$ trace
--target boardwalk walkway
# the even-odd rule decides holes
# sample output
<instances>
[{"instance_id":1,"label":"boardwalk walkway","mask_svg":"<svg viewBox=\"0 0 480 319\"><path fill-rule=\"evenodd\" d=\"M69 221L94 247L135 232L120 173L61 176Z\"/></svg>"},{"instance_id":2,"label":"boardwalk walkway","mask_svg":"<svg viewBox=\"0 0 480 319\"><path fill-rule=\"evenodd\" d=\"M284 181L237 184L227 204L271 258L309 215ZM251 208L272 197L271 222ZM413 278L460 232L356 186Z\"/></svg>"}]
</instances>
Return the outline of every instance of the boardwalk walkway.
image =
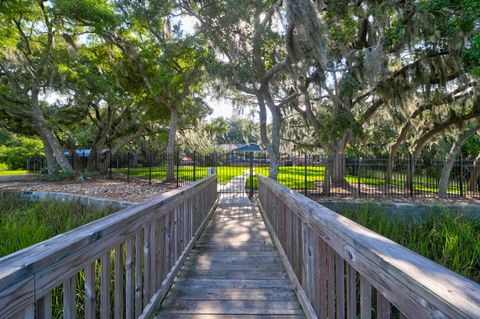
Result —
<instances>
[{"instance_id":1,"label":"boardwalk walkway","mask_svg":"<svg viewBox=\"0 0 480 319\"><path fill-rule=\"evenodd\" d=\"M303 312L294 292L293 288L260 214L245 195L237 194L222 194L217 210L203 232L162 304L157 318L283 318L304 318Z\"/></svg>"}]
</instances>

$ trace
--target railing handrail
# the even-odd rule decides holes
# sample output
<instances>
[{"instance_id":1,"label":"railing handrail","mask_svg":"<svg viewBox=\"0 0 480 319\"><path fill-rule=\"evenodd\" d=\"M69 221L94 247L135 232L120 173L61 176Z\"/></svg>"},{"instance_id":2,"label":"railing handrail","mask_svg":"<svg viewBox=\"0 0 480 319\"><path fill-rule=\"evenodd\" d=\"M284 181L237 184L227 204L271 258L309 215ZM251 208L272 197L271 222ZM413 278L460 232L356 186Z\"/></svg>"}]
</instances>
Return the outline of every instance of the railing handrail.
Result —
<instances>
[{"instance_id":1,"label":"railing handrail","mask_svg":"<svg viewBox=\"0 0 480 319\"><path fill-rule=\"evenodd\" d=\"M480 318L480 285L374 232L366 228L269 178L259 175L259 189L266 187L278 198L332 248L339 255L344 259L362 275L396 307L410 318Z\"/></svg>"},{"instance_id":2,"label":"railing handrail","mask_svg":"<svg viewBox=\"0 0 480 319\"><path fill-rule=\"evenodd\" d=\"M62 278L67 278L81 269L85 263L97 259L106 251L114 247L124 240L137 229L148 224L151 219L157 219L173 208L180 201L184 201L192 195L200 192L212 183L216 183L216 174L199 180L181 188L164 193L150 200L138 204L92 222L6 256L0 259L0 299L11 294L14 287L21 296L27 299L26 295L36 298L61 283ZM67 262L69 266L68 272L56 274L51 273L57 267L65 266ZM76 260L71 260L74 255Z\"/></svg>"}]
</instances>

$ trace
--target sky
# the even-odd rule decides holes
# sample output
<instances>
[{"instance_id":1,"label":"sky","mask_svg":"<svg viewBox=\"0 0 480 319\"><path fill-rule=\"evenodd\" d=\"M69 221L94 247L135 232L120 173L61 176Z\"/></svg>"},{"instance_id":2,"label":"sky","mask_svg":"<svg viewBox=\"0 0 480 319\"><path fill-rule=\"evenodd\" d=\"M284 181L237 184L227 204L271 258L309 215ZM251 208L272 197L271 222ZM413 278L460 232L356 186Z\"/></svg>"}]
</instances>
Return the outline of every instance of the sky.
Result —
<instances>
[{"instance_id":1,"label":"sky","mask_svg":"<svg viewBox=\"0 0 480 319\"><path fill-rule=\"evenodd\" d=\"M234 112L233 106L230 101L223 99L218 100L210 98L206 97L206 102L214 112L206 118L209 120L219 117L229 118L233 116L236 112Z\"/></svg>"}]
</instances>

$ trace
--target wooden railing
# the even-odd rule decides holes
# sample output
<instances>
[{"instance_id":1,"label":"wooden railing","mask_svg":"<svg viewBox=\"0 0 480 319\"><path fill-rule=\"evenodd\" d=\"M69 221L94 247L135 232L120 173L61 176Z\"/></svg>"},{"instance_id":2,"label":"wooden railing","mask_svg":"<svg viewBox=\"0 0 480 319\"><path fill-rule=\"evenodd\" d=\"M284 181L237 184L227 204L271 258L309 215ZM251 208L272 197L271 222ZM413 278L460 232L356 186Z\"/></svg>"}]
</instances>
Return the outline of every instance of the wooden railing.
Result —
<instances>
[{"instance_id":1,"label":"wooden railing","mask_svg":"<svg viewBox=\"0 0 480 319\"><path fill-rule=\"evenodd\" d=\"M179 189L161 195L154 199L134 206L30 247L0 259L0 318L49 318L54 317L73 318L77 316L88 318L149 318L154 314L172 283L177 273L213 210L217 200L216 176L212 176Z\"/></svg>"},{"instance_id":2,"label":"wooden railing","mask_svg":"<svg viewBox=\"0 0 480 319\"><path fill-rule=\"evenodd\" d=\"M297 291L297 295L307 316L311 318L373 318L438 318L480 318L480 285L445 268L380 235L369 230L268 178L259 176L259 199L261 211L271 232Z\"/></svg>"}]
</instances>

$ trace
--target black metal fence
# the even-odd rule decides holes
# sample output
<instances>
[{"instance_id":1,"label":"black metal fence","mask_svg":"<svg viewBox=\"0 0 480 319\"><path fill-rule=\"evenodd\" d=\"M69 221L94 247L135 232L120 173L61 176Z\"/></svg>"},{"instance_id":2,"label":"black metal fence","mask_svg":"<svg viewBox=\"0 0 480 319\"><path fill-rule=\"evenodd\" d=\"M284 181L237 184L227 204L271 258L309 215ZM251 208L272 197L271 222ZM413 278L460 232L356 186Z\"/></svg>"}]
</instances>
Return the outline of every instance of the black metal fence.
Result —
<instances>
[{"instance_id":1,"label":"black metal fence","mask_svg":"<svg viewBox=\"0 0 480 319\"><path fill-rule=\"evenodd\" d=\"M389 170L388 159L378 158L346 157L340 168L334 165L333 159L313 154L282 154L277 179L281 183L308 196L373 197L435 197L438 193L441 173L446 160L423 158L415 159L410 156L396 158ZM256 174L269 175L269 157L263 153L233 153L200 155L194 152L167 155L161 152L150 151L141 153L128 153L112 156L108 152L94 158L90 155L69 157L70 162L76 171L88 174L96 173L105 175L109 178L123 178L127 181L142 180L150 183L167 182L179 187L207 176L215 171L218 177L219 193L246 193L251 196L256 190L258 183ZM480 166L472 159L463 159L459 157L454 163L449 179L447 190L447 197L480 198ZM45 160L35 158L27 163L27 169L38 172L46 165ZM341 174L334 174L334 167L341 170Z\"/></svg>"}]
</instances>

